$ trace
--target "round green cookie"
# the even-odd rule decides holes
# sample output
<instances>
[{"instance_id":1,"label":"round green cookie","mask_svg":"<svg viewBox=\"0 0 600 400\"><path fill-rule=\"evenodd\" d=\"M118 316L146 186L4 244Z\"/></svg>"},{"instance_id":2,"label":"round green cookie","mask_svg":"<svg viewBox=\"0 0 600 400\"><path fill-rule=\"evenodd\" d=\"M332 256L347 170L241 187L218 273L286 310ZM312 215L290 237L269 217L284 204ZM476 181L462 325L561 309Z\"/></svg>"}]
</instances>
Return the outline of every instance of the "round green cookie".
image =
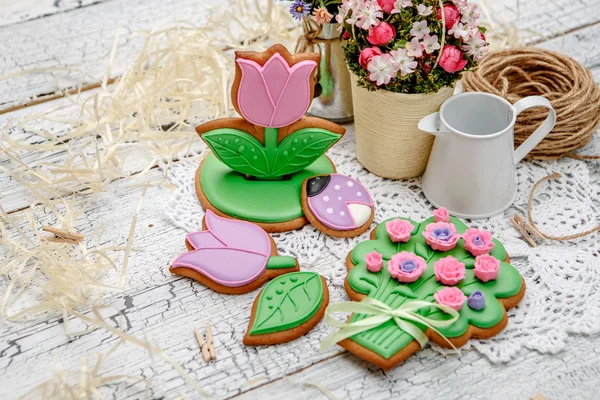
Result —
<instances>
[{"instance_id":1,"label":"round green cookie","mask_svg":"<svg viewBox=\"0 0 600 400\"><path fill-rule=\"evenodd\" d=\"M234 171L223 163L211 153L201 162L196 174L196 189L198 197L203 207L211 210L218 215L240 219L252 222L260 226L268 232L282 232L300 228L308 223L302 210L301 199L302 184L304 180L315 175L328 174L336 172L332 162L325 156L321 157L308 167L291 175L290 179L275 181L249 180L243 175Z\"/></svg>"}]
</instances>

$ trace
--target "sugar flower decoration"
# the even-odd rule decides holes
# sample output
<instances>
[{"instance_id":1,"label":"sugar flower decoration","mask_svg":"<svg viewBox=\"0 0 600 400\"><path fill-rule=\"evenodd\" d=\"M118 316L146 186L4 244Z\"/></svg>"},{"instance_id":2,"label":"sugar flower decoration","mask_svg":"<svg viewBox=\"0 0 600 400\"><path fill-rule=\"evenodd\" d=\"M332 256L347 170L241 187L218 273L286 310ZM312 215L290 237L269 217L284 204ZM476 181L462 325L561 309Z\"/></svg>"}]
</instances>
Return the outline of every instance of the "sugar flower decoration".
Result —
<instances>
[{"instance_id":1,"label":"sugar flower decoration","mask_svg":"<svg viewBox=\"0 0 600 400\"><path fill-rule=\"evenodd\" d=\"M394 63L393 57L389 54L382 54L384 55L374 56L369 63L367 68L369 72L369 79L374 82L379 86L389 83L391 79L395 77L397 73Z\"/></svg>"},{"instance_id":2,"label":"sugar flower decoration","mask_svg":"<svg viewBox=\"0 0 600 400\"><path fill-rule=\"evenodd\" d=\"M454 309L457 311L460 311L464 303L467 298L459 288L453 287L445 287L437 292L433 295L434 299L440 304L445 305Z\"/></svg>"},{"instance_id":3,"label":"sugar flower decoration","mask_svg":"<svg viewBox=\"0 0 600 400\"><path fill-rule=\"evenodd\" d=\"M498 276L500 265L500 261L494 257L490 255L481 255L476 257L474 272L474 274L477 278L483 282L487 282L491 280L495 280Z\"/></svg>"},{"instance_id":4,"label":"sugar flower decoration","mask_svg":"<svg viewBox=\"0 0 600 400\"><path fill-rule=\"evenodd\" d=\"M306 3L302 0L295 0L290 7L290 13L292 14L293 18L299 21L310 14L310 5Z\"/></svg>"},{"instance_id":5,"label":"sugar flower decoration","mask_svg":"<svg viewBox=\"0 0 600 400\"><path fill-rule=\"evenodd\" d=\"M407 55L411 57L421 57L423 54L423 46L416 37L411 40L411 41L406 43L405 48L407 52Z\"/></svg>"},{"instance_id":6,"label":"sugar flower decoration","mask_svg":"<svg viewBox=\"0 0 600 400\"><path fill-rule=\"evenodd\" d=\"M403 251L393 256L388 263L388 270L391 276L401 282L408 283L416 281L423 273L427 267L426 261L422 258L413 253Z\"/></svg>"},{"instance_id":7,"label":"sugar flower decoration","mask_svg":"<svg viewBox=\"0 0 600 400\"><path fill-rule=\"evenodd\" d=\"M390 53L394 59L396 66L400 72L402 77L403 76L414 72L417 67L418 63L414 61L414 57L409 57L406 49L399 49L397 50L392 50Z\"/></svg>"},{"instance_id":8,"label":"sugar flower decoration","mask_svg":"<svg viewBox=\"0 0 600 400\"><path fill-rule=\"evenodd\" d=\"M474 310L480 310L484 308L486 303L485 296L480 290L475 290L468 298L467 303L470 308Z\"/></svg>"},{"instance_id":9,"label":"sugar flower decoration","mask_svg":"<svg viewBox=\"0 0 600 400\"><path fill-rule=\"evenodd\" d=\"M433 211L434 221L437 222L445 222L449 223L450 221L450 216L447 209L443 207L440 208Z\"/></svg>"},{"instance_id":10,"label":"sugar flower decoration","mask_svg":"<svg viewBox=\"0 0 600 400\"><path fill-rule=\"evenodd\" d=\"M435 250L442 251L449 251L455 247L460 237L457 233L454 225L450 223L442 222L427 224L425 232L422 232L426 242L429 246Z\"/></svg>"},{"instance_id":11,"label":"sugar flower decoration","mask_svg":"<svg viewBox=\"0 0 600 400\"><path fill-rule=\"evenodd\" d=\"M365 258L365 262L368 270L374 273L378 272L382 269L383 265L383 260L382 256L379 252L375 251L368 253Z\"/></svg>"},{"instance_id":12,"label":"sugar flower decoration","mask_svg":"<svg viewBox=\"0 0 600 400\"><path fill-rule=\"evenodd\" d=\"M434 265L434 273L437 281L438 281L445 285L455 285L465 278L466 269L464 263L459 262L457 259L451 256L448 256L437 261Z\"/></svg>"},{"instance_id":13,"label":"sugar flower decoration","mask_svg":"<svg viewBox=\"0 0 600 400\"><path fill-rule=\"evenodd\" d=\"M423 16L427 16L431 14L433 11L433 7L431 6L426 6L423 4L419 4L417 7L417 11L419 15Z\"/></svg>"},{"instance_id":14,"label":"sugar flower decoration","mask_svg":"<svg viewBox=\"0 0 600 400\"><path fill-rule=\"evenodd\" d=\"M386 222L386 230L390 237L393 242L407 242L410 240L413 229L414 231L414 226L408 221L397 218L390 221Z\"/></svg>"},{"instance_id":15,"label":"sugar flower decoration","mask_svg":"<svg viewBox=\"0 0 600 400\"><path fill-rule=\"evenodd\" d=\"M464 242L464 248L471 253L475 257L485 254L489 254L492 250L495 244L492 239L492 235L490 232L481 230L474 228L470 228L462 235Z\"/></svg>"},{"instance_id":16,"label":"sugar flower decoration","mask_svg":"<svg viewBox=\"0 0 600 400\"><path fill-rule=\"evenodd\" d=\"M315 9L313 12L316 22L320 24L324 24L328 23L332 20L333 16L332 14L328 12L326 8L322 7Z\"/></svg>"},{"instance_id":17,"label":"sugar flower decoration","mask_svg":"<svg viewBox=\"0 0 600 400\"><path fill-rule=\"evenodd\" d=\"M423 46L423 50L428 54L432 54L435 50L439 50L441 46L440 45L438 41L438 36L436 35L431 36L427 34L426 34L423 39L422 46Z\"/></svg>"},{"instance_id":18,"label":"sugar flower decoration","mask_svg":"<svg viewBox=\"0 0 600 400\"><path fill-rule=\"evenodd\" d=\"M413 24L413 25L410 31L410 34L414 37L420 40L424 38L424 36L430 33L430 30L427 24L427 21L418 21Z\"/></svg>"},{"instance_id":19,"label":"sugar flower decoration","mask_svg":"<svg viewBox=\"0 0 600 400\"><path fill-rule=\"evenodd\" d=\"M411 0L396 0L394 4L394 7L391 13L391 14L395 14L400 13L402 9L409 7L413 5Z\"/></svg>"}]
</instances>

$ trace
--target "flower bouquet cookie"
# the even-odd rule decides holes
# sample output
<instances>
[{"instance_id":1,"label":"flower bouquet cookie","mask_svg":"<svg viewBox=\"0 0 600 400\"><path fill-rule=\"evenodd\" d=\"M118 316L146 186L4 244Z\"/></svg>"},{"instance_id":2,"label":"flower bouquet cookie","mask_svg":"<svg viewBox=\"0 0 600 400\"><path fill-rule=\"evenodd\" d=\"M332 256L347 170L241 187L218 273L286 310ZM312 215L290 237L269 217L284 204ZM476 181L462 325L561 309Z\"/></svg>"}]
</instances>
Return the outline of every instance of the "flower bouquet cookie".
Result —
<instances>
[{"instance_id":1,"label":"flower bouquet cookie","mask_svg":"<svg viewBox=\"0 0 600 400\"><path fill-rule=\"evenodd\" d=\"M420 223L406 218L393 218L382 223L372 231L371 240L359 243L348 255L346 261L348 272L345 282L346 291L353 301L334 304L328 307L325 318L327 323L340 329L321 343L323 349L337 343L356 355L385 369L392 368L420 349L430 340L442 346L454 348L462 346L471 338L490 338L504 329L508 322L506 310L517 305L525 294L525 282L519 273L510 263L504 246L488 232L468 227L460 220L449 216L444 209L435 211L434 216ZM348 322L343 323L332 317L335 312L353 312Z\"/></svg>"}]
</instances>

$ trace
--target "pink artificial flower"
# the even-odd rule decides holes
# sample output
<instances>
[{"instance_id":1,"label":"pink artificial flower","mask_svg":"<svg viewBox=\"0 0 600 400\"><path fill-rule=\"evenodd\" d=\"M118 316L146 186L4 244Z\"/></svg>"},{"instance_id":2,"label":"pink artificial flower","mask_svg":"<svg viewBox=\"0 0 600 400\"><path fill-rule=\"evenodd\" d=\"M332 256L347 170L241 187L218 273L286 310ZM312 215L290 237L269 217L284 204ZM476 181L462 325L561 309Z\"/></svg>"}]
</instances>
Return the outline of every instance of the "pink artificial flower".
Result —
<instances>
[{"instance_id":1,"label":"pink artificial flower","mask_svg":"<svg viewBox=\"0 0 600 400\"><path fill-rule=\"evenodd\" d=\"M460 13L457 7L453 5L444 5L444 13L446 29L451 29L460 18ZM442 16L441 9L438 8L437 13L437 18L442 21Z\"/></svg>"},{"instance_id":2,"label":"pink artificial flower","mask_svg":"<svg viewBox=\"0 0 600 400\"><path fill-rule=\"evenodd\" d=\"M333 15L328 12L326 8L322 7L321 7L314 10L313 14L317 23L322 24L329 23L332 19Z\"/></svg>"},{"instance_id":3,"label":"pink artificial flower","mask_svg":"<svg viewBox=\"0 0 600 400\"><path fill-rule=\"evenodd\" d=\"M444 222L449 223L450 221L450 216L447 209L443 207L440 208L433 211L434 221L437 222Z\"/></svg>"},{"instance_id":4,"label":"pink artificial flower","mask_svg":"<svg viewBox=\"0 0 600 400\"><path fill-rule=\"evenodd\" d=\"M393 9L394 9L394 5L396 1L397 0L377 0L377 1L379 5L385 13L391 14Z\"/></svg>"},{"instance_id":5,"label":"pink artificial flower","mask_svg":"<svg viewBox=\"0 0 600 400\"><path fill-rule=\"evenodd\" d=\"M392 277L403 283L410 283L416 281L423 273L427 267L426 261L422 258L413 253L402 251L392 257L388 263L388 270Z\"/></svg>"},{"instance_id":6,"label":"pink artificial flower","mask_svg":"<svg viewBox=\"0 0 600 400\"><path fill-rule=\"evenodd\" d=\"M290 67L287 62L279 53L275 53L263 66L252 60L240 58L236 59L242 74L237 95L237 104L241 115L250 122L258 126L279 128L289 125L299 119L304 115L311 103L311 76L317 64L314 60L307 60L299 62Z\"/></svg>"},{"instance_id":7,"label":"pink artificial flower","mask_svg":"<svg viewBox=\"0 0 600 400\"><path fill-rule=\"evenodd\" d=\"M492 235L489 231L484 231L474 228L469 228L462 236L464 243L464 248L471 253L475 257L485 254L489 254L492 250L495 244L492 239Z\"/></svg>"},{"instance_id":8,"label":"pink artificial flower","mask_svg":"<svg viewBox=\"0 0 600 400\"><path fill-rule=\"evenodd\" d=\"M368 65L368 64L374 56L383 54L379 47L373 46L374 47L369 47L362 50L359 56L359 60L358 61L361 66L365 69L367 69Z\"/></svg>"},{"instance_id":9,"label":"pink artificial flower","mask_svg":"<svg viewBox=\"0 0 600 400\"><path fill-rule=\"evenodd\" d=\"M463 53L459 49L454 46L450 45L445 45L440 56L439 60L439 64L446 72L451 73L455 73L461 70L466 66L467 60L463 59Z\"/></svg>"},{"instance_id":10,"label":"pink artificial flower","mask_svg":"<svg viewBox=\"0 0 600 400\"><path fill-rule=\"evenodd\" d=\"M368 253L365 258L366 266L369 271L374 273L378 272L382 269L383 265L383 260L382 256L379 252L375 251Z\"/></svg>"},{"instance_id":11,"label":"pink artificial flower","mask_svg":"<svg viewBox=\"0 0 600 400\"><path fill-rule=\"evenodd\" d=\"M474 274L480 281L487 282L496 279L498 276L500 265L500 261L494 257L490 255L484 254L476 257L474 272Z\"/></svg>"},{"instance_id":12,"label":"pink artificial flower","mask_svg":"<svg viewBox=\"0 0 600 400\"><path fill-rule=\"evenodd\" d=\"M413 229L414 231L414 226L408 221L397 218L390 221L386 222L386 229L392 241L396 243L399 242L407 242L410 240Z\"/></svg>"},{"instance_id":13,"label":"pink artificial flower","mask_svg":"<svg viewBox=\"0 0 600 400\"><path fill-rule=\"evenodd\" d=\"M433 296L434 298L439 304L448 306L456 310L456 311L460 311L463 305L467 298L461 290L455 287L446 287L436 292Z\"/></svg>"},{"instance_id":14,"label":"pink artificial flower","mask_svg":"<svg viewBox=\"0 0 600 400\"><path fill-rule=\"evenodd\" d=\"M370 29L367 38L368 42L374 45L384 45L394 38L396 34L394 27L385 22L381 22L381 23L374 27Z\"/></svg>"},{"instance_id":15,"label":"pink artificial flower","mask_svg":"<svg viewBox=\"0 0 600 400\"><path fill-rule=\"evenodd\" d=\"M455 247L460 237L457 233L454 224L443 222L435 222L427 225L425 232L422 232L426 242L432 249L440 251L449 251Z\"/></svg>"},{"instance_id":16,"label":"pink artificial flower","mask_svg":"<svg viewBox=\"0 0 600 400\"><path fill-rule=\"evenodd\" d=\"M464 263L459 262L457 259L451 256L448 256L437 261L434 265L434 273L437 281L439 281L445 285L455 285L465 278L466 269Z\"/></svg>"},{"instance_id":17,"label":"pink artificial flower","mask_svg":"<svg viewBox=\"0 0 600 400\"><path fill-rule=\"evenodd\" d=\"M342 36L342 38L343 40L347 40L351 38L350 34L346 31L345 30Z\"/></svg>"}]
</instances>

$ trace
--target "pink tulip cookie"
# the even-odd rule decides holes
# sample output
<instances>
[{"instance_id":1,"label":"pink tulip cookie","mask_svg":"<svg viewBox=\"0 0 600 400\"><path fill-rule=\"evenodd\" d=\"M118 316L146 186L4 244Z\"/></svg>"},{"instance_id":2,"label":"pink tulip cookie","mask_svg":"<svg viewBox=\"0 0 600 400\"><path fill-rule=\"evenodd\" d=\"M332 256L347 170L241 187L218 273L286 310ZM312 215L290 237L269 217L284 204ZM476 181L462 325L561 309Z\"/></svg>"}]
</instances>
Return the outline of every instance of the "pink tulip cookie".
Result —
<instances>
[{"instance_id":1,"label":"pink tulip cookie","mask_svg":"<svg viewBox=\"0 0 600 400\"><path fill-rule=\"evenodd\" d=\"M263 229L249 222L228 219L220 217L209 210L206 214L203 225L205 230L186 235L186 245L189 251L177 257L172 263L170 270L173 274L190 278L200 282L218 292L228 294L240 294L253 291L267 281L284 274L291 272L299 271L298 261L294 257L279 256L273 240Z\"/></svg>"},{"instance_id":2,"label":"pink tulip cookie","mask_svg":"<svg viewBox=\"0 0 600 400\"><path fill-rule=\"evenodd\" d=\"M374 206L371 196L365 187L355 179L339 174L330 174L312 177L304 181L302 191L302 208L310 223L322 232L335 237L354 237L367 231L374 217Z\"/></svg>"},{"instance_id":3,"label":"pink tulip cookie","mask_svg":"<svg viewBox=\"0 0 600 400\"><path fill-rule=\"evenodd\" d=\"M300 228L309 222L303 212L299 194L304 180L317 175L336 173L335 166L324 153L345 134L345 128L323 119L304 116L313 99L320 56L316 53L291 54L284 46L277 44L263 52L241 51L235 53L235 76L231 91L231 102L241 118L223 118L207 122L197 127L196 131L211 151L202 161L198 169L195 183L197 195L203 207L219 215L253 222L268 232L281 232Z\"/></svg>"}]
</instances>

